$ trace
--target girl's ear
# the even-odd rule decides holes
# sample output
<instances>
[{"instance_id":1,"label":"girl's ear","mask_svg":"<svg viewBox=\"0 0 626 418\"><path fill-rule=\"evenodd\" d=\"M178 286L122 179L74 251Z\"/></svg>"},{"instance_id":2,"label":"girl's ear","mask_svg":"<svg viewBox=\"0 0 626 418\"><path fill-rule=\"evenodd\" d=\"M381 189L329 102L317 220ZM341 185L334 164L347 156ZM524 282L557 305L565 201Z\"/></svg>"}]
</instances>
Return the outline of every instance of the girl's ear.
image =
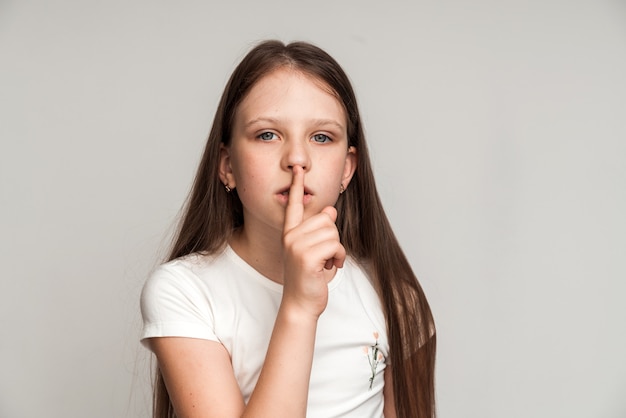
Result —
<instances>
[{"instance_id":1,"label":"girl's ear","mask_svg":"<svg viewBox=\"0 0 626 418\"><path fill-rule=\"evenodd\" d=\"M229 148L222 143L220 146L219 176L222 183L230 189L234 189L236 186L235 178L234 178L230 161L230 152Z\"/></svg>"},{"instance_id":2,"label":"girl's ear","mask_svg":"<svg viewBox=\"0 0 626 418\"><path fill-rule=\"evenodd\" d=\"M342 179L342 185L344 189L347 188L356 170L358 162L358 156L356 147L350 146L347 153L344 167L344 171Z\"/></svg>"}]
</instances>

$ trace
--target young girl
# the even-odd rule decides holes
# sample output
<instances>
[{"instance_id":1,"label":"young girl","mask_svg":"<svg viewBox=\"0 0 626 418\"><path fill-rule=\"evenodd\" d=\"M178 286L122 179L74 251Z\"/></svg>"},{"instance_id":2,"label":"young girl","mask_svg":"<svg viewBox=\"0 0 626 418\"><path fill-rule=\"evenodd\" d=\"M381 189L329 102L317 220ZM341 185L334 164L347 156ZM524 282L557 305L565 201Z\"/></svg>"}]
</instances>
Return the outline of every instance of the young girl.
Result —
<instances>
[{"instance_id":1,"label":"young girl","mask_svg":"<svg viewBox=\"0 0 626 418\"><path fill-rule=\"evenodd\" d=\"M271 40L255 47L236 68L225 88L168 263L159 267L146 282L140 303L144 320L143 343L155 353L159 365L155 385L155 417L382 417L434 417L435 325L426 299L391 229L376 190L356 100L347 76L333 58L315 46L300 42L285 45Z\"/></svg>"}]
</instances>

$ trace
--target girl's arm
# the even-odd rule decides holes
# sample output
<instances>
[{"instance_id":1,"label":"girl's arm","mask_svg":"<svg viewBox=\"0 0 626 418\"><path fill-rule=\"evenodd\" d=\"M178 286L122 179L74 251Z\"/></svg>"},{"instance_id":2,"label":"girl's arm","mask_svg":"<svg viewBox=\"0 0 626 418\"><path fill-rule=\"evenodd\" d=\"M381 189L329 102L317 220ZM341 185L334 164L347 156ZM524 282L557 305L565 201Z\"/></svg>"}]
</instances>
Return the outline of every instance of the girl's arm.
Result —
<instances>
[{"instance_id":1,"label":"girl's arm","mask_svg":"<svg viewBox=\"0 0 626 418\"><path fill-rule=\"evenodd\" d=\"M150 347L156 355L161 372L177 417L184 418L204 417L209 418L216 417L240 417L244 409L244 404L242 396L234 375L228 352L222 344L214 341L190 338L166 337L150 338Z\"/></svg>"},{"instance_id":2,"label":"girl's arm","mask_svg":"<svg viewBox=\"0 0 626 418\"><path fill-rule=\"evenodd\" d=\"M295 310L291 310L283 304L279 310L266 358L258 381L250 399L243 417L277 417L294 418L306 416L310 376L313 356L317 319L307 314L302 315Z\"/></svg>"}]
</instances>

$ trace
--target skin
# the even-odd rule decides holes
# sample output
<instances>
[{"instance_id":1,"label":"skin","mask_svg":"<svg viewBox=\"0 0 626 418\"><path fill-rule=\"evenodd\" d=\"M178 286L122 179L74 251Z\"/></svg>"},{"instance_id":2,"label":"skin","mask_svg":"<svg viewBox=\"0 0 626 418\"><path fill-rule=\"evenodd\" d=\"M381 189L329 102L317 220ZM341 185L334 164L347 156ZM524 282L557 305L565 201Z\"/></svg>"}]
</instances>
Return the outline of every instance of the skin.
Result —
<instances>
[{"instance_id":1,"label":"skin","mask_svg":"<svg viewBox=\"0 0 626 418\"><path fill-rule=\"evenodd\" d=\"M337 213L333 206L339 195L341 185L346 189L357 165L356 150L347 144L346 119L342 106L320 82L291 69L278 69L263 78L254 86L238 108L234 122L231 146L222 148L219 178L232 189L236 187L244 207L244 225L229 244L251 266L271 280L283 284L283 294L262 371L249 402L245 405L236 381L227 351L217 342L187 338L153 338L150 345L156 355L178 417L273 417L305 417L317 322L328 301L328 284L343 265L346 255L335 224ZM385 373L385 417L394 417L390 373Z\"/></svg>"}]
</instances>

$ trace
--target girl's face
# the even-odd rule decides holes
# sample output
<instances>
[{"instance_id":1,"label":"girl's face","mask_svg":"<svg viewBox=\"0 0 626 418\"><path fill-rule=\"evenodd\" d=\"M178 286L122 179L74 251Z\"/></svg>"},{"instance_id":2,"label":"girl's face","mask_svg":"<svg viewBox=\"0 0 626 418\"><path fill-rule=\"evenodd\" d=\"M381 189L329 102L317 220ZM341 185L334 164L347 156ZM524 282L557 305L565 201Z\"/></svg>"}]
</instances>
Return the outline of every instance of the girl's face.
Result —
<instances>
[{"instance_id":1,"label":"girl's face","mask_svg":"<svg viewBox=\"0 0 626 418\"><path fill-rule=\"evenodd\" d=\"M342 105L329 91L325 84L301 72L287 68L279 68L260 79L251 89L239 106L235 115L230 146L222 148L220 168L220 179L231 188L236 188L243 205L245 229L261 227L282 230L293 166L298 165L304 168L305 195L303 201L305 208L305 219L336 203L341 187L347 188L357 165L356 149L348 146L346 116Z\"/></svg>"}]
</instances>

